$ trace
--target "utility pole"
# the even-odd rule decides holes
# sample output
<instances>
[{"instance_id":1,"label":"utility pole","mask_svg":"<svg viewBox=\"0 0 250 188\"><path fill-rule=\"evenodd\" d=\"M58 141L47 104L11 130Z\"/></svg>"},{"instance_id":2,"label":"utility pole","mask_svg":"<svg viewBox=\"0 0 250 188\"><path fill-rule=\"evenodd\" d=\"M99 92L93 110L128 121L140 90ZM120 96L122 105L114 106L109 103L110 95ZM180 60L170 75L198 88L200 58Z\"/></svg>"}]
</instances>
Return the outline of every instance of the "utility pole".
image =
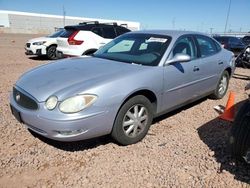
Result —
<instances>
[{"instance_id":1,"label":"utility pole","mask_svg":"<svg viewBox=\"0 0 250 188\"><path fill-rule=\"evenodd\" d=\"M66 12L63 4L63 26L65 26L65 20Z\"/></svg>"},{"instance_id":2,"label":"utility pole","mask_svg":"<svg viewBox=\"0 0 250 188\"><path fill-rule=\"evenodd\" d=\"M229 5L227 13L226 21L225 26L224 32L225 34L227 30L227 26L230 12L231 4L231 0L229 0Z\"/></svg>"},{"instance_id":3,"label":"utility pole","mask_svg":"<svg viewBox=\"0 0 250 188\"><path fill-rule=\"evenodd\" d=\"M175 29L175 16L172 20L172 29Z\"/></svg>"},{"instance_id":4,"label":"utility pole","mask_svg":"<svg viewBox=\"0 0 250 188\"><path fill-rule=\"evenodd\" d=\"M214 28L211 27L210 30L210 34L211 36Z\"/></svg>"}]
</instances>

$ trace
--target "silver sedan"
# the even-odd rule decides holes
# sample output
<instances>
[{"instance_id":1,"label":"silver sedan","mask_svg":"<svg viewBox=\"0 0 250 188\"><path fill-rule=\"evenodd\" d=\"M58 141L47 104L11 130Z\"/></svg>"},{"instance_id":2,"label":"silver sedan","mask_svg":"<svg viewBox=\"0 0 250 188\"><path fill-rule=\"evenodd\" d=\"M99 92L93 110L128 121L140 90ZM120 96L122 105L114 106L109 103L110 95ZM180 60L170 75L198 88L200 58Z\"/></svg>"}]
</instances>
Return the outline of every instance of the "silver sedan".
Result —
<instances>
[{"instance_id":1,"label":"silver sedan","mask_svg":"<svg viewBox=\"0 0 250 188\"><path fill-rule=\"evenodd\" d=\"M109 134L121 145L133 144L144 138L150 127L153 118L208 95L219 100L226 94L230 77L234 71L233 54L223 48L213 39L201 33L182 31L173 31L153 30L132 32L122 35L104 46L90 57L71 58L53 62L33 69L21 76L14 86L10 98L11 110L16 119L27 126L27 128L43 136L60 141L73 141L91 138Z\"/></svg>"}]
</instances>

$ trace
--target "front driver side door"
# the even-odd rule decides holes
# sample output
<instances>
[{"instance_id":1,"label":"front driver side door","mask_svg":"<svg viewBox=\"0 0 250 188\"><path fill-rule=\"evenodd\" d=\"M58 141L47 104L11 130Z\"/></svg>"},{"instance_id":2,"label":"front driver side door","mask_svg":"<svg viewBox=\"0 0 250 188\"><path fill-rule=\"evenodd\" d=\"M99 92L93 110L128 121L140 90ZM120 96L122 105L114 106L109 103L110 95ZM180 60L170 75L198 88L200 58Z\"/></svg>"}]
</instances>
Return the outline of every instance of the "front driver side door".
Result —
<instances>
[{"instance_id":1,"label":"front driver side door","mask_svg":"<svg viewBox=\"0 0 250 188\"><path fill-rule=\"evenodd\" d=\"M172 51L169 58L173 58L175 54L180 53L186 54L191 57L191 61L182 63L178 62L171 64L167 65L163 67L164 71L164 82L162 110L170 110L175 107L184 103L192 99L196 96L197 91L196 84L196 75L199 71L198 63L199 65L199 59L197 59L197 51L192 35L187 35L178 39L173 47Z\"/></svg>"}]
</instances>

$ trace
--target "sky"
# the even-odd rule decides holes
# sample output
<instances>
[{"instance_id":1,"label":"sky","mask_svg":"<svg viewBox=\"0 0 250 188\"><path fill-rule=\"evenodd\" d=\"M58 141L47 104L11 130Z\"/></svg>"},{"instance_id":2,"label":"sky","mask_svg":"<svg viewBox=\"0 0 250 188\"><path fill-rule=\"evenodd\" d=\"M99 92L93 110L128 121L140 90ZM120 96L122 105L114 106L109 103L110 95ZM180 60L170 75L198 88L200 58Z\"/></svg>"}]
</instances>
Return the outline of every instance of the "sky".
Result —
<instances>
[{"instance_id":1,"label":"sky","mask_svg":"<svg viewBox=\"0 0 250 188\"><path fill-rule=\"evenodd\" d=\"M72 16L92 18L110 19L132 21L141 22L141 29L166 29L189 30L205 32L224 32L229 8L230 0L125 0L121 1L115 0L0 0L0 10L6 10L39 13L59 15L63 15L63 6L67 17L68 16ZM250 31L250 0L231 0L231 7L229 13L227 28L227 31L237 32L241 31L246 32Z\"/></svg>"}]
</instances>

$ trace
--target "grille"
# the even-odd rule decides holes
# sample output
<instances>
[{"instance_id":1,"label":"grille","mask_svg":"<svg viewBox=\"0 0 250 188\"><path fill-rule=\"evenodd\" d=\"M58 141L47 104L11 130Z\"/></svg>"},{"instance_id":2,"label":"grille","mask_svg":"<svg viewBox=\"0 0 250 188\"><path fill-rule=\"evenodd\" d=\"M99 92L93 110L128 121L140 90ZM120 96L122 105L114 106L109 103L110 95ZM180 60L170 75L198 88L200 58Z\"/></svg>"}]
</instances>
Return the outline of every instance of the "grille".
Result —
<instances>
[{"instance_id":1,"label":"grille","mask_svg":"<svg viewBox=\"0 0 250 188\"><path fill-rule=\"evenodd\" d=\"M15 88L13 88L13 95L14 99L18 105L22 106L23 107L31 110L35 110L38 109L38 105L36 101L22 92L18 90Z\"/></svg>"},{"instance_id":2,"label":"grille","mask_svg":"<svg viewBox=\"0 0 250 188\"><path fill-rule=\"evenodd\" d=\"M27 125L29 129L33 130L35 132L45 135L46 135L48 134L44 131L38 128L34 127L30 125Z\"/></svg>"},{"instance_id":3,"label":"grille","mask_svg":"<svg viewBox=\"0 0 250 188\"><path fill-rule=\"evenodd\" d=\"M26 43L26 46L29 47L30 47L31 44L30 43Z\"/></svg>"}]
</instances>

